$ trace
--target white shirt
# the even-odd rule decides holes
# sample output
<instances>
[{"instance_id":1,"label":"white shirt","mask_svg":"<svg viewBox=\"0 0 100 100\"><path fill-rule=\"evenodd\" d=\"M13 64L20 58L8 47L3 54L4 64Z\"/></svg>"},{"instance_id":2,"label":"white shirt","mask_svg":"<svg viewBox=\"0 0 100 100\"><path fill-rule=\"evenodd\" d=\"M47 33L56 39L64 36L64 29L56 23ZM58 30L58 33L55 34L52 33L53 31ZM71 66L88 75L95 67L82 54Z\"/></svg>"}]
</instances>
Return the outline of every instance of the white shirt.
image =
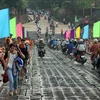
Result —
<instances>
[{"instance_id":1,"label":"white shirt","mask_svg":"<svg viewBox=\"0 0 100 100\"><path fill-rule=\"evenodd\" d=\"M17 57L17 53L14 54L10 53L9 56L8 67L11 68L12 68L13 62L16 57Z\"/></svg>"},{"instance_id":2,"label":"white shirt","mask_svg":"<svg viewBox=\"0 0 100 100\"><path fill-rule=\"evenodd\" d=\"M66 41L63 41L62 44L63 47L66 43Z\"/></svg>"}]
</instances>

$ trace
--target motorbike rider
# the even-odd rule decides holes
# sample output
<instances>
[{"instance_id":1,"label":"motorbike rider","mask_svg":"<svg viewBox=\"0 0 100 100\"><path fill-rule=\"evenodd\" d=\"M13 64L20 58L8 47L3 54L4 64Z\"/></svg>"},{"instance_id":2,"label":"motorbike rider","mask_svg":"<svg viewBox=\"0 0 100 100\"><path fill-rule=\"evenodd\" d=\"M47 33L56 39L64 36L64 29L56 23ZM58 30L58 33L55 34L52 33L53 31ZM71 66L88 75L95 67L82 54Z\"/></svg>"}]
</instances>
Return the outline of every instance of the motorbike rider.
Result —
<instances>
[{"instance_id":1,"label":"motorbike rider","mask_svg":"<svg viewBox=\"0 0 100 100\"><path fill-rule=\"evenodd\" d=\"M38 55L40 53L41 49L44 49L44 51L44 55L45 53L45 49L44 48L45 46L44 40L42 39L39 40L38 49Z\"/></svg>"},{"instance_id":2,"label":"motorbike rider","mask_svg":"<svg viewBox=\"0 0 100 100\"><path fill-rule=\"evenodd\" d=\"M78 42L77 46L76 47L76 52L75 57L76 55L76 59L79 63L81 61L80 57L84 51L85 54L86 47L83 41L83 39L80 39Z\"/></svg>"},{"instance_id":3,"label":"motorbike rider","mask_svg":"<svg viewBox=\"0 0 100 100\"><path fill-rule=\"evenodd\" d=\"M52 44L53 48L57 46L57 40L55 39L53 39Z\"/></svg>"},{"instance_id":4,"label":"motorbike rider","mask_svg":"<svg viewBox=\"0 0 100 100\"><path fill-rule=\"evenodd\" d=\"M60 47L61 49L61 42L58 38L57 40L57 51Z\"/></svg>"},{"instance_id":5,"label":"motorbike rider","mask_svg":"<svg viewBox=\"0 0 100 100\"><path fill-rule=\"evenodd\" d=\"M71 40L70 40L67 48L68 50L67 49L67 54L73 53L74 47L73 41Z\"/></svg>"},{"instance_id":6,"label":"motorbike rider","mask_svg":"<svg viewBox=\"0 0 100 100\"><path fill-rule=\"evenodd\" d=\"M66 43L66 40L63 39L61 45L61 47L64 47Z\"/></svg>"},{"instance_id":7,"label":"motorbike rider","mask_svg":"<svg viewBox=\"0 0 100 100\"><path fill-rule=\"evenodd\" d=\"M61 45L62 51L62 52L66 52L69 44L69 40L67 39L65 40L63 40Z\"/></svg>"},{"instance_id":8,"label":"motorbike rider","mask_svg":"<svg viewBox=\"0 0 100 100\"><path fill-rule=\"evenodd\" d=\"M92 53L90 57L91 57L91 59L93 67L92 69L95 69L96 65L95 67L95 63L97 56L97 51L99 47L98 40L96 39L94 39L93 44L90 48L90 52Z\"/></svg>"},{"instance_id":9,"label":"motorbike rider","mask_svg":"<svg viewBox=\"0 0 100 100\"><path fill-rule=\"evenodd\" d=\"M96 63L97 69L100 69L100 46L97 51L97 65Z\"/></svg>"},{"instance_id":10,"label":"motorbike rider","mask_svg":"<svg viewBox=\"0 0 100 100\"><path fill-rule=\"evenodd\" d=\"M41 29L42 28L38 27L37 32L37 37L40 38L41 36Z\"/></svg>"}]
</instances>

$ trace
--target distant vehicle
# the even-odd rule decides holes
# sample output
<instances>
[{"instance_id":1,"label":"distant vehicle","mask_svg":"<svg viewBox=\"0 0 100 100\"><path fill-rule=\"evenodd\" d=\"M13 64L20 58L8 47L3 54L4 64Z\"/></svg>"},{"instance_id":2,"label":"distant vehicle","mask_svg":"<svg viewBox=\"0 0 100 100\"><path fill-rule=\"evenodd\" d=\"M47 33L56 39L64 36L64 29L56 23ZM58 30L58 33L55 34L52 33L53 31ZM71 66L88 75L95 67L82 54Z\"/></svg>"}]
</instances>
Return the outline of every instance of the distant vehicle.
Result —
<instances>
[{"instance_id":1,"label":"distant vehicle","mask_svg":"<svg viewBox=\"0 0 100 100\"><path fill-rule=\"evenodd\" d=\"M31 15L34 13L31 11L27 11L28 14Z\"/></svg>"}]
</instances>

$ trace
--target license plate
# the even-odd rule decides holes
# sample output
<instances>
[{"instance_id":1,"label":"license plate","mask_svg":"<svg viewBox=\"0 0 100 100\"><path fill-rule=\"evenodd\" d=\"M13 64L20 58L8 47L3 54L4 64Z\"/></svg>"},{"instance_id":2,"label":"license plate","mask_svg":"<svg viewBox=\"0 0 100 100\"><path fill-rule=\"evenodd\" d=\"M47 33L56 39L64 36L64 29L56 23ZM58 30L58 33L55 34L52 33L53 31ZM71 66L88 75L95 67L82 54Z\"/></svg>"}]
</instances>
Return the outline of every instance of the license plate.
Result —
<instances>
[{"instance_id":1,"label":"license plate","mask_svg":"<svg viewBox=\"0 0 100 100\"><path fill-rule=\"evenodd\" d=\"M73 53L70 53L70 55L73 55Z\"/></svg>"},{"instance_id":2,"label":"license plate","mask_svg":"<svg viewBox=\"0 0 100 100\"><path fill-rule=\"evenodd\" d=\"M86 56L81 56L83 58Z\"/></svg>"}]
</instances>

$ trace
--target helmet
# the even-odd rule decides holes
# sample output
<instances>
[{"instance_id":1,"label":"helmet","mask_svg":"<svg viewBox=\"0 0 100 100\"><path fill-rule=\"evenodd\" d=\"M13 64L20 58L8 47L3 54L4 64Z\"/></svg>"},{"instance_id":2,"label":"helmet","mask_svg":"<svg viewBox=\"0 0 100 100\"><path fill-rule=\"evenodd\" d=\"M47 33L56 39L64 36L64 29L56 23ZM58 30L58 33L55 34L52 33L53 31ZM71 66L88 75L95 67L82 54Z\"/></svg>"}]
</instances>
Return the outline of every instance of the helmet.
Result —
<instances>
[{"instance_id":1,"label":"helmet","mask_svg":"<svg viewBox=\"0 0 100 100\"><path fill-rule=\"evenodd\" d=\"M98 43L98 40L96 39L92 40L95 42L93 43Z\"/></svg>"},{"instance_id":2,"label":"helmet","mask_svg":"<svg viewBox=\"0 0 100 100\"><path fill-rule=\"evenodd\" d=\"M66 39L67 42L70 40Z\"/></svg>"},{"instance_id":3,"label":"helmet","mask_svg":"<svg viewBox=\"0 0 100 100\"><path fill-rule=\"evenodd\" d=\"M77 41L75 38L74 41Z\"/></svg>"},{"instance_id":4,"label":"helmet","mask_svg":"<svg viewBox=\"0 0 100 100\"><path fill-rule=\"evenodd\" d=\"M42 37L40 40L43 41Z\"/></svg>"},{"instance_id":5,"label":"helmet","mask_svg":"<svg viewBox=\"0 0 100 100\"><path fill-rule=\"evenodd\" d=\"M59 39L56 40L59 41Z\"/></svg>"},{"instance_id":6,"label":"helmet","mask_svg":"<svg viewBox=\"0 0 100 100\"><path fill-rule=\"evenodd\" d=\"M80 39L79 42L83 42L83 39Z\"/></svg>"},{"instance_id":7,"label":"helmet","mask_svg":"<svg viewBox=\"0 0 100 100\"><path fill-rule=\"evenodd\" d=\"M42 38L38 41L43 42L44 42L44 40Z\"/></svg>"}]
</instances>

